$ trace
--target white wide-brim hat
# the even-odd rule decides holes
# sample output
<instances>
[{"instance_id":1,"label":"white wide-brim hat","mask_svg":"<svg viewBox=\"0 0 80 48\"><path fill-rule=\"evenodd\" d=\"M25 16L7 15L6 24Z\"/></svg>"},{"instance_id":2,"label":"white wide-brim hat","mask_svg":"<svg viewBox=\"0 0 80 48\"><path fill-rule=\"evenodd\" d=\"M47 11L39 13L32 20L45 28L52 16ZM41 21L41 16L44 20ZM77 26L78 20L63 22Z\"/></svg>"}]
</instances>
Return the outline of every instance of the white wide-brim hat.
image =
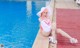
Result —
<instances>
[{"instance_id":1,"label":"white wide-brim hat","mask_svg":"<svg viewBox=\"0 0 80 48\"><path fill-rule=\"evenodd\" d=\"M46 9L46 7L42 7L41 10L36 14L40 17L42 12Z\"/></svg>"},{"instance_id":2,"label":"white wide-brim hat","mask_svg":"<svg viewBox=\"0 0 80 48\"><path fill-rule=\"evenodd\" d=\"M36 14L40 17L42 12L46 9L48 9L48 16L50 16L53 12L52 13L52 8L49 6L45 7L42 7L41 10Z\"/></svg>"}]
</instances>

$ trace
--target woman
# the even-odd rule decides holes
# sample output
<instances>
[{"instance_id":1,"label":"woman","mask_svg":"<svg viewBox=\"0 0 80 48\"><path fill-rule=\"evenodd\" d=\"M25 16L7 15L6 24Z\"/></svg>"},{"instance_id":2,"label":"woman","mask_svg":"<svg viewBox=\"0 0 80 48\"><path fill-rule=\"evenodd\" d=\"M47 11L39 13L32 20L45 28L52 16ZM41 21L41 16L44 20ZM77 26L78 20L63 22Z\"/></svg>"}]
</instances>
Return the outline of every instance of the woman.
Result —
<instances>
[{"instance_id":1,"label":"woman","mask_svg":"<svg viewBox=\"0 0 80 48\"><path fill-rule=\"evenodd\" d=\"M49 36L51 31L51 22L48 16L48 11L46 7L42 7L40 13L39 11L37 15L41 18L39 18L40 24L41 33L45 36Z\"/></svg>"},{"instance_id":2,"label":"woman","mask_svg":"<svg viewBox=\"0 0 80 48\"><path fill-rule=\"evenodd\" d=\"M41 11L40 10L37 14L40 18L39 19L40 23L40 27L41 33L43 36L49 37L50 40L49 41L53 43L57 43L56 36L55 38L55 33L52 31L54 31L51 26L52 26L51 22L52 23L49 17L50 11L47 7L43 7L42 6ZM72 43L78 43L77 39L73 38L65 32L63 30L59 29L54 29L58 32L56 33L59 33L63 36L67 37L70 41ZM52 36L50 38L49 36L52 32Z\"/></svg>"}]
</instances>

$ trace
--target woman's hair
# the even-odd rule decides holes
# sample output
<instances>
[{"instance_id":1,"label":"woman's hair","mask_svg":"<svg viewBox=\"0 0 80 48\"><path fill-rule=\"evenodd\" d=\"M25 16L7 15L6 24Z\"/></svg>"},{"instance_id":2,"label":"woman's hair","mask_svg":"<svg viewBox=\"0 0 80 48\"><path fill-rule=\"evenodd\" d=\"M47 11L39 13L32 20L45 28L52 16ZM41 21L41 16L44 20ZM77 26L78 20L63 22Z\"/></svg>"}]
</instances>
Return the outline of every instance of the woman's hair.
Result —
<instances>
[{"instance_id":1,"label":"woman's hair","mask_svg":"<svg viewBox=\"0 0 80 48\"><path fill-rule=\"evenodd\" d=\"M42 12L40 17L42 17L43 12Z\"/></svg>"}]
</instances>

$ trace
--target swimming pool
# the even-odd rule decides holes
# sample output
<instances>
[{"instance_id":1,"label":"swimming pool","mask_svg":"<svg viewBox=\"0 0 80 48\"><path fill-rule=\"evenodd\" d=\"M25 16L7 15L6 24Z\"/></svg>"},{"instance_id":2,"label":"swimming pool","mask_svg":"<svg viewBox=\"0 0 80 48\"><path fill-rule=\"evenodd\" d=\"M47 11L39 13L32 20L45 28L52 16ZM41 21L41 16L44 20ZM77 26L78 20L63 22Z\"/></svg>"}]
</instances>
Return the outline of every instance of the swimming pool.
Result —
<instances>
[{"instance_id":1,"label":"swimming pool","mask_svg":"<svg viewBox=\"0 0 80 48\"><path fill-rule=\"evenodd\" d=\"M42 6L45 6L45 1L34 1L20 2L11 2L5 1L7 2L0 2L0 44L3 44L4 46L4 48L31 48L37 33L39 28L39 24L38 17L36 14L40 9Z\"/></svg>"}]
</instances>

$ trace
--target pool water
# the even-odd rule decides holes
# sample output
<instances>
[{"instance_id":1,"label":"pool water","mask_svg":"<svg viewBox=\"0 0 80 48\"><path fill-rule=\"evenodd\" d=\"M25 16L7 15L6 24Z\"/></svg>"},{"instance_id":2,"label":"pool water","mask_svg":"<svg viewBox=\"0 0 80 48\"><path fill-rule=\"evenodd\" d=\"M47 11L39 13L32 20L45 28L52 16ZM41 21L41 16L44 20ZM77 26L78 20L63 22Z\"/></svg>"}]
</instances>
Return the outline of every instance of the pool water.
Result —
<instances>
[{"instance_id":1,"label":"pool water","mask_svg":"<svg viewBox=\"0 0 80 48\"><path fill-rule=\"evenodd\" d=\"M0 44L3 44L4 46L4 48L32 48L33 43L37 34L39 29L39 25L38 16L36 14L40 9L42 6L45 6L45 0L44 2L42 1L37 2L39 1L33 1L29 2L31 1L27 2L29 1L25 2L9 2L5 1L7 2L0 2Z\"/></svg>"}]
</instances>

